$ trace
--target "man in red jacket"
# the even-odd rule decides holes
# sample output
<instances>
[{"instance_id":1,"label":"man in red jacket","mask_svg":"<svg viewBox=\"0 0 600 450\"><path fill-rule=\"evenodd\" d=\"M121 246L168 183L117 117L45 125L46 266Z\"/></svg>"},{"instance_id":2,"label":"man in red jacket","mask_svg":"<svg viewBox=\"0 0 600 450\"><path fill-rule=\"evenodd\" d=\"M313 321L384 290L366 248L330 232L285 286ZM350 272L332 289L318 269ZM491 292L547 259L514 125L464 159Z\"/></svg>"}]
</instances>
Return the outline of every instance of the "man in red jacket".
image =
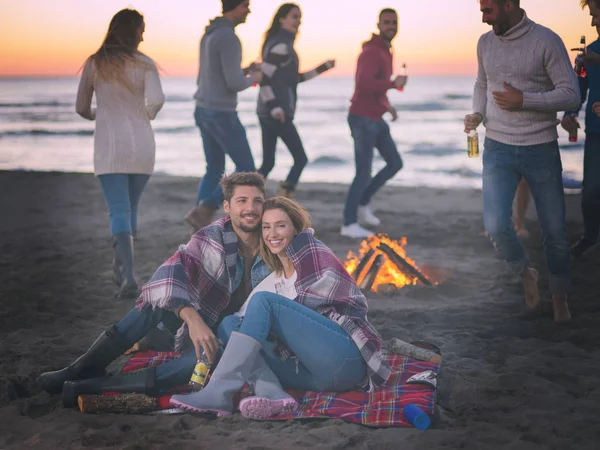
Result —
<instances>
[{"instance_id":1,"label":"man in red jacket","mask_svg":"<svg viewBox=\"0 0 600 450\"><path fill-rule=\"evenodd\" d=\"M356 174L348 192L344 212L344 224L341 229L341 235L354 238L364 238L375 234L359 224L375 227L379 225L380 221L369 208L368 204L375 193L402 168L402 160L391 136L389 126L382 118L383 113L389 112L394 122L397 118L397 112L387 98L387 90L394 88L402 88L407 80L407 76L397 76L392 82L393 66L391 47L391 42L398 32L398 17L395 10L387 8L380 11L378 26L379 34L373 34L371 39L363 44L362 51L358 59L355 81L355 90L349 111L348 121L354 142ZM372 179L371 174L374 148L376 148L387 164Z\"/></svg>"}]
</instances>

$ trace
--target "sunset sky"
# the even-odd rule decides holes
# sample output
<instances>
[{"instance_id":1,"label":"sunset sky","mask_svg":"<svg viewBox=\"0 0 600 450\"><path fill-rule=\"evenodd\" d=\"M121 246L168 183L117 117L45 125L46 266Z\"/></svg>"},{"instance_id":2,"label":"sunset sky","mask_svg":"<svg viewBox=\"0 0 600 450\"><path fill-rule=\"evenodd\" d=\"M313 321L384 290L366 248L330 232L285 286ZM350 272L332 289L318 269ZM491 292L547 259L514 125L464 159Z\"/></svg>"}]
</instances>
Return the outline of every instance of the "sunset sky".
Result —
<instances>
[{"instance_id":1,"label":"sunset sky","mask_svg":"<svg viewBox=\"0 0 600 450\"><path fill-rule=\"evenodd\" d=\"M87 56L98 48L111 18L118 10L127 7L138 9L146 18L145 40L140 48L160 65L163 76L194 76L197 72L199 39L209 19L221 13L220 0L110 0L0 0L0 76L74 76ZM374 0L298 0L304 16L296 46L304 69L314 66L323 60L333 58L337 60L336 70L331 71L331 76L345 76L353 74L355 59L362 43L375 30L378 11L387 5L398 10L400 17L400 30L394 43L396 67L406 62L410 74L421 75L475 74L476 68L476 44L479 36L490 29L482 22L477 0L395 0L390 1ZM577 45L582 34L586 35L589 43L598 37L590 26L589 12L579 9L579 0L522 0L521 4L533 20L556 31L570 48ZM243 44L245 64L257 58L262 37L281 1L269 0L251 0L251 12L246 23L235 29Z\"/></svg>"}]
</instances>

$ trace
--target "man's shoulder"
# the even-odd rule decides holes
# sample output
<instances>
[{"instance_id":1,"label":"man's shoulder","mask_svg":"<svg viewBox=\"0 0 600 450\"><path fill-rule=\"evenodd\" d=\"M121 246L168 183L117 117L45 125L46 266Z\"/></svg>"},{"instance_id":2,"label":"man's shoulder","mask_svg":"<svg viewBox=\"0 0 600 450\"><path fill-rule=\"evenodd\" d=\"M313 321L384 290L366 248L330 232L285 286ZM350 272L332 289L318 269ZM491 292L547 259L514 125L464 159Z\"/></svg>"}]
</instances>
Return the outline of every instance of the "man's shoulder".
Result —
<instances>
[{"instance_id":1,"label":"man's shoulder","mask_svg":"<svg viewBox=\"0 0 600 450\"><path fill-rule=\"evenodd\" d=\"M542 44L550 45L559 42L563 44L562 38L555 32L551 29L538 23L534 23L531 34L536 40Z\"/></svg>"}]
</instances>

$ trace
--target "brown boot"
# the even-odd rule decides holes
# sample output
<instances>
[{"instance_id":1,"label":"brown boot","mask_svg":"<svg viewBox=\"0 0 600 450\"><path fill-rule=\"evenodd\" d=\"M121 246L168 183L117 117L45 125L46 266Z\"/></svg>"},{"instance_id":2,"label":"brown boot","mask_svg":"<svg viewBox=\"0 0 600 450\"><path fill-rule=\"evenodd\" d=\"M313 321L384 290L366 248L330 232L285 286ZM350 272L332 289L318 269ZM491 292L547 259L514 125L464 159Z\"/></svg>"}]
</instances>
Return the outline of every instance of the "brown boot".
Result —
<instances>
[{"instance_id":1,"label":"brown boot","mask_svg":"<svg viewBox=\"0 0 600 450\"><path fill-rule=\"evenodd\" d=\"M201 202L199 205L191 209L184 217L185 221L194 229L194 233L198 231L213 222L216 212L218 208Z\"/></svg>"},{"instance_id":2,"label":"brown boot","mask_svg":"<svg viewBox=\"0 0 600 450\"><path fill-rule=\"evenodd\" d=\"M289 183L285 181L281 181L283 182L280 182L278 188L276 192L276 196L280 196L285 197L289 199L294 199L295 195L296 184Z\"/></svg>"}]
</instances>

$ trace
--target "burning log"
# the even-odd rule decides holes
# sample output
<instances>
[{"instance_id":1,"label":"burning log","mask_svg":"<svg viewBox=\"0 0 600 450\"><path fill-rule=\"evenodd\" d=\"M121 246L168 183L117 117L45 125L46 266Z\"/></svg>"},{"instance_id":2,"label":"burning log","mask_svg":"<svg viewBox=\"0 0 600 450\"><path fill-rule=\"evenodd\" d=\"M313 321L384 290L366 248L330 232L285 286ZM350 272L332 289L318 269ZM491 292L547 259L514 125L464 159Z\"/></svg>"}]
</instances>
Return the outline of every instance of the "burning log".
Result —
<instances>
[{"instance_id":1,"label":"burning log","mask_svg":"<svg viewBox=\"0 0 600 450\"><path fill-rule=\"evenodd\" d=\"M82 412L95 414L106 413L134 414L147 413L157 409L157 399L143 394L130 394L108 395L82 395L78 397L78 403L79 407Z\"/></svg>"},{"instance_id":2,"label":"burning log","mask_svg":"<svg viewBox=\"0 0 600 450\"><path fill-rule=\"evenodd\" d=\"M383 252L390 260L392 262L397 266L399 270L408 272L411 275L415 277L422 283L427 286L431 286L434 284L426 278L423 274L410 264L403 258L394 251L391 247L384 243L381 243L377 248Z\"/></svg>"},{"instance_id":3,"label":"burning log","mask_svg":"<svg viewBox=\"0 0 600 450\"><path fill-rule=\"evenodd\" d=\"M362 272L365 268L375 252L375 251L376 250L370 249L369 250L360 261L352 274L353 279L358 282L359 279Z\"/></svg>"},{"instance_id":4,"label":"burning log","mask_svg":"<svg viewBox=\"0 0 600 450\"><path fill-rule=\"evenodd\" d=\"M378 254L373 261L373 263L367 272L364 278L360 284L360 289L366 292L370 291L372 287L376 277L386 257L382 254Z\"/></svg>"}]
</instances>

